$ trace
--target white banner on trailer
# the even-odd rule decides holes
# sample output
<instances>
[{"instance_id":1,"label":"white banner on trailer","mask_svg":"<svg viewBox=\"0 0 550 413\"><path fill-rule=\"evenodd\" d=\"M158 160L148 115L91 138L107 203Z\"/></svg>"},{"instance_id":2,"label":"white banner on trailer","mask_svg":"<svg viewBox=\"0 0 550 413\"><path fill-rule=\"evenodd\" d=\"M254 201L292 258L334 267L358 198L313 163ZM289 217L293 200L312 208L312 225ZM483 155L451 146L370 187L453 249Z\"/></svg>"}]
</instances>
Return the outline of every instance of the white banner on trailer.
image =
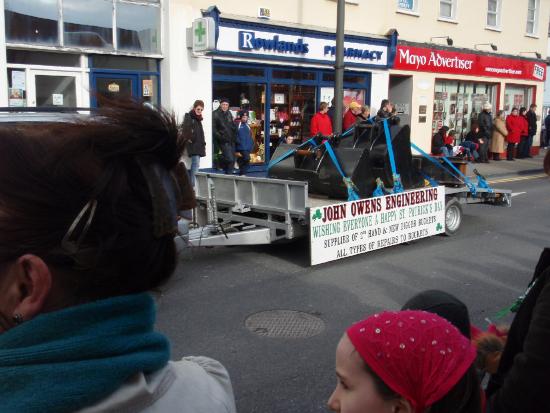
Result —
<instances>
[{"instance_id":1,"label":"white banner on trailer","mask_svg":"<svg viewBox=\"0 0 550 413\"><path fill-rule=\"evenodd\" d=\"M445 232L445 186L432 188L424 188L401 193L324 206L310 209L310 239L311 265L323 263L438 234Z\"/></svg>"}]
</instances>

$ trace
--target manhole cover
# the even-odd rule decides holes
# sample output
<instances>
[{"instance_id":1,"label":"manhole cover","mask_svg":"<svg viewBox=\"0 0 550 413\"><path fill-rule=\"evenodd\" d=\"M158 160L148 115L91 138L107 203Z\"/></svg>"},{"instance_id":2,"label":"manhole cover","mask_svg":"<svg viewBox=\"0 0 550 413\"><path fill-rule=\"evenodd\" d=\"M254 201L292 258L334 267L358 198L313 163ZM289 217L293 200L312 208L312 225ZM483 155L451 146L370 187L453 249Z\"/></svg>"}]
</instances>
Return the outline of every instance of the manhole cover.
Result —
<instances>
[{"instance_id":1,"label":"manhole cover","mask_svg":"<svg viewBox=\"0 0 550 413\"><path fill-rule=\"evenodd\" d=\"M288 310L270 310L256 313L248 317L245 321L245 326L252 332L259 335L267 337L298 338L305 338L317 335L324 330L324 323L322 319L304 312Z\"/></svg>"}]
</instances>

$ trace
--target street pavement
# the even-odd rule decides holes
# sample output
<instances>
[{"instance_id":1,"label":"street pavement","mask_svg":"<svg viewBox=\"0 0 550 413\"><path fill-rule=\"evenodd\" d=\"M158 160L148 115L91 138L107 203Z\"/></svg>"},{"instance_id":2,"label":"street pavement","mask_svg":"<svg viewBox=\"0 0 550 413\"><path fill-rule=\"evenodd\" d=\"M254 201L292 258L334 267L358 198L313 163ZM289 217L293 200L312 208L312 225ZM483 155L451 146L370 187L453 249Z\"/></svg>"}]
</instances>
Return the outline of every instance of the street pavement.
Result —
<instances>
[{"instance_id":1,"label":"street pavement","mask_svg":"<svg viewBox=\"0 0 550 413\"><path fill-rule=\"evenodd\" d=\"M542 248L550 243L550 222L548 215L550 200L550 179L540 177L542 156L535 159L506 163L517 165L515 170L503 172L497 168L508 168L504 161L480 164L479 168L497 188L511 189L515 194L511 208L474 205L466 207L463 224L454 237L436 236L313 267L309 266L308 243L304 241L268 246L198 249L182 256L175 275L158 296L158 329L171 339L173 359L187 355L207 355L221 361L228 369L232 378L239 412L249 413L256 412L325 412L327 400L336 382L334 371L334 352L338 341L347 326L369 314L385 309L397 309L412 295L425 289L438 288L453 293L468 305L473 322L483 329L500 309L511 304L526 288ZM246 328L245 319L256 312L276 309L304 311L323 320L325 330L311 338L272 338L259 336Z\"/></svg>"}]
</instances>

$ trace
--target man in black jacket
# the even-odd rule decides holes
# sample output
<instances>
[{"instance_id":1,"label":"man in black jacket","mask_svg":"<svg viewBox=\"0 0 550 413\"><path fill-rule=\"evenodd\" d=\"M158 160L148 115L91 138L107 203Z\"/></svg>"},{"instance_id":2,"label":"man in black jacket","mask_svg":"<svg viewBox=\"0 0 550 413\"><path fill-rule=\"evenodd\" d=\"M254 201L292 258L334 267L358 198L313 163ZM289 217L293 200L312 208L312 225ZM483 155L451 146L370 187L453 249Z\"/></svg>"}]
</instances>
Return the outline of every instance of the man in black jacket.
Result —
<instances>
[{"instance_id":1,"label":"man in black jacket","mask_svg":"<svg viewBox=\"0 0 550 413\"><path fill-rule=\"evenodd\" d=\"M528 122L528 139L526 143L523 148L524 151L522 155L523 157L532 158L531 153L531 149L533 142L533 138L537 131L537 117L536 113L537 105L535 104L531 104L529 110L526 115Z\"/></svg>"},{"instance_id":2,"label":"man in black jacket","mask_svg":"<svg viewBox=\"0 0 550 413\"><path fill-rule=\"evenodd\" d=\"M478 118L479 132L485 147L488 149L490 145L490 141L492 136L492 129L493 121L491 113L492 106L488 101L483 105L483 109ZM488 162L488 156L487 158L488 151L480 151L480 162Z\"/></svg>"},{"instance_id":3,"label":"man in black jacket","mask_svg":"<svg viewBox=\"0 0 550 413\"><path fill-rule=\"evenodd\" d=\"M223 97L220 102L220 106L213 113L212 119L213 121L213 135L215 143L221 152L219 160L219 166L223 169L226 174L232 174L234 170L235 156L235 145L237 133L237 128L234 122L233 116L229 110L229 100Z\"/></svg>"}]
</instances>

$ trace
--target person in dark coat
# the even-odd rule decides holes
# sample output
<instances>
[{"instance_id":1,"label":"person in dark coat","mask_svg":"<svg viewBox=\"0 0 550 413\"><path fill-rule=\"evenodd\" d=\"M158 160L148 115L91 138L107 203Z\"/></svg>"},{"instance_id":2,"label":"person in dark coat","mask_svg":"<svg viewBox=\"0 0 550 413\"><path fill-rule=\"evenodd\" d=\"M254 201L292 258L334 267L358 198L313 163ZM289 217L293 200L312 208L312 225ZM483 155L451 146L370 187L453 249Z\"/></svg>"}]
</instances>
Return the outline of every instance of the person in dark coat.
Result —
<instances>
[{"instance_id":1,"label":"person in dark coat","mask_svg":"<svg viewBox=\"0 0 550 413\"><path fill-rule=\"evenodd\" d=\"M248 124L248 111L241 111L239 114L240 122L238 126L238 130L236 144L236 152L237 162L239 166L239 175L244 175L248 170L249 165L250 161L250 154L253 148L253 141L250 128Z\"/></svg>"},{"instance_id":2,"label":"person in dark coat","mask_svg":"<svg viewBox=\"0 0 550 413\"><path fill-rule=\"evenodd\" d=\"M517 154L516 158L520 159L525 157L526 149L525 149L528 144L529 123L527 117L527 110L525 107L521 107L519 111L519 116L521 119L522 124L520 140L517 147Z\"/></svg>"},{"instance_id":3,"label":"person in dark coat","mask_svg":"<svg viewBox=\"0 0 550 413\"><path fill-rule=\"evenodd\" d=\"M488 151L490 143L492 137L493 119L491 114L492 106L488 101L483 105L483 109L478 118L478 123L480 136L484 143L482 145L485 147L480 149L481 162L488 162Z\"/></svg>"},{"instance_id":4,"label":"person in dark coat","mask_svg":"<svg viewBox=\"0 0 550 413\"><path fill-rule=\"evenodd\" d=\"M191 159L191 167L189 171L190 182L193 187L195 186L195 175L199 168L200 164L200 158L206 156L206 145L202 122L203 118L202 115L204 108L204 102L201 100L196 100L193 105L193 109L187 113L185 115L182 127L183 136L186 141L186 150L187 154Z\"/></svg>"},{"instance_id":5,"label":"person in dark coat","mask_svg":"<svg viewBox=\"0 0 550 413\"><path fill-rule=\"evenodd\" d=\"M220 107L213 112L213 134L214 140L218 148L221 152L219 164L226 174L233 174L235 159L234 155L235 151L235 144L237 132L237 128L234 122L233 117L229 109L229 99L222 98L220 102Z\"/></svg>"},{"instance_id":6,"label":"person in dark coat","mask_svg":"<svg viewBox=\"0 0 550 413\"><path fill-rule=\"evenodd\" d=\"M377 122L378 121L389 118L391 116L392 112L392 103L387 99L383 99L381 102L380 108L377 113L376 118Z\"/></svg>"},{"instance_id":7,"label":"person in dark coat","mask_svg":"<svg viewBox=\"0 0 550 413\"><path fill-rule=\"evenodd\" d=\"M537 117L536 113L537 105L535 104L531 104L529 110L526 114L526 118L528 123L528 134L526 143L523 148L522 156L526 158L532 158L531 152L531 148L533 143L533 138L537 131Z\"/></svg>"},{"instance_id":8,"label":"person in dark coat","mask_svg":"<svg viewBox=\"0 0 550 413\"><path fill-rule=\"evenodd\" d=\"M544 120L545 131L544 132L544 149L545 149L550 146L550 113L548 113Z\"/></svg>"},{"instance_id":9,"label":"person in dark coat","mask_svg":"<svg viewBox=\"0 0 550 413\"><path fill-rule=\"evenodd\" d=\"M483 162L488 163L488 157L487 159L488 151L488 144L486 140L481 133L478 125L474 122L471 127L471 129L468 133L465 138L465 142L471 142L477 145L475 149L479 152L479 156L478 162Z\"/></svg>"},{"instance_id":10,"label":"person in dark coat","mask_svg":"<svg viewBox=\"0 0 550 413\"><path fill-rule=\"evenodd\" d=\"M452 148L450 152L445 144L445 140L450 127L446 126L442 126L436 134L432 138L431 151L433 155L442 155L446 157L452 156Z\"/></svg>"},{"instance_id":11,"label":"person in dark coat","mask_svg":"<svg viewBox=\"0 0 550 413\"><path fill-rule=\"evenodd\" d=\"M511 326L497 372L490 379L486 392L488 399L487 404L489 413L543 412L547 412L549 407L548 392L550 384L550 249L546 248L542 253L535 270L533 278ZM547 166L547 172L550 167L550 157L547 153L545 162Z\"/></svg>"}]
</instances>

